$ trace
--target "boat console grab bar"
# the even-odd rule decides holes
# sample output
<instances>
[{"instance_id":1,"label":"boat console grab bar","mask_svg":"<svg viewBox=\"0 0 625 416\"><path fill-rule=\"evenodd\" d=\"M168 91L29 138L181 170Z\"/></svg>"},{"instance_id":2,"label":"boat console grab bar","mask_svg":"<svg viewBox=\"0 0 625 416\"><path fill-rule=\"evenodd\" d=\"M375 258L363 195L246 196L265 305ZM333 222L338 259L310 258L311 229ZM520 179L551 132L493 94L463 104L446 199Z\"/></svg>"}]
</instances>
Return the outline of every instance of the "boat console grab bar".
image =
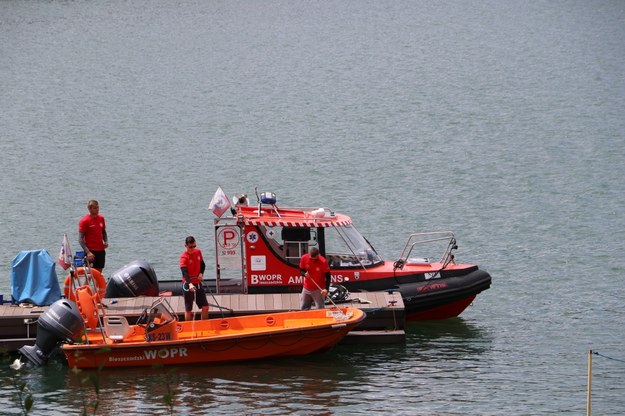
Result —
<instances>
[{"instance_id":1,"label":"boat console grab bar","mask_svg":"<svg viewBox=\"0 0 625 416\"><path fill-rule=\"evenodd\" d=\"M444 251L440 260L444 268L452 261L454 257L452 253L453 250L457 249L456 241L454 233L451 231L440 231L436 232L414 233L409 236L406 244L394 266L394 270L401 268L406 264L415 246L440 241L449 241ZM412 241L416 239L419 241Z\"/></svg>"}]
</instances>

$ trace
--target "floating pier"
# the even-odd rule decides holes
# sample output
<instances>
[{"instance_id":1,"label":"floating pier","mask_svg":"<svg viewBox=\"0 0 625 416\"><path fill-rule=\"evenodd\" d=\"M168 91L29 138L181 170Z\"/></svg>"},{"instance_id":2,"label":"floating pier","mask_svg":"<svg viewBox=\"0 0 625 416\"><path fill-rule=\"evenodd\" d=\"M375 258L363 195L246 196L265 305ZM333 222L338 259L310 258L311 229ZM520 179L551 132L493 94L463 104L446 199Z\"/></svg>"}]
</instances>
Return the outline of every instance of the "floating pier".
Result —
<instances>
[{"instance_id":1,"label":"floating pier","mask_svg":"<svg viewBox=\"0 0 625 416\"><path fill-rule=\"evenodd\" d=\"M382 292L372 292L352 293L347 301L341 302L338 306L360 308L368 315L361 325L347 335L342 344L405 343L405 321L404 306L400 292ZM210 305L208 318L217 318L222 316L236 316L294 310L300 309L300 293L288 293L286 294L221 294L207 297ZM46 306L25 307L5 303L0 305L0 350L13 352L25 345L35 344L38 317L47 310ZM107 314L125 316L130 323L135 323L145 308L149 307L156 297L132 297L130 298L104 299L103 304ZM169 296L168 301L180 319L184 319L184 300L182 296ZM200 319L200 310L194 305L194 319ZM326 304L326 308L332 308L332 304Z\"/></svg>"}]
</instances>

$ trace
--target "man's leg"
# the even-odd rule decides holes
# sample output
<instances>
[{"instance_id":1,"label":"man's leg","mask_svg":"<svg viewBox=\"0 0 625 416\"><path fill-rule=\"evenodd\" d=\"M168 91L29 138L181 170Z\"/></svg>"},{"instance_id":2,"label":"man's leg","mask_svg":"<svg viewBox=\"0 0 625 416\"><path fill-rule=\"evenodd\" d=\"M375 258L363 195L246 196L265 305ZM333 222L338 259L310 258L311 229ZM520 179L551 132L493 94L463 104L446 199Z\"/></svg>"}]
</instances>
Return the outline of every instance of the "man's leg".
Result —
<instances>
[{"instance_id":1,"label":"man's leg","mask_svg":"<svg viewBox=\"0 0 625 416\"><path fill-rule=\"evenodd\" d=\"M203 320L208 319L208 314L209 306L206 294L204 288L200 283L196 291L196 302L198 306L201 310L201 319Z\"/></svg>"},{"instance_id":2,"label":"man's leg","mask_svg":"<svg viewBox=\"0 0 625 416\"><path fill-rule=\"evenodd\" d=\"M325 307L324 298L320 290L316 290L311 294L314 301L317 309L324 309Z\"/></svg>"},{"instance_id":3,"label":"man's leg","mask_svg":"<svg viewBox=\"0 0 625 416\"><path fill-rule=\"evenodd\" d=\"M185 304L185 320L188 321L192 320L193 316L192 312L194 299L194 293L189 291L183 291L184 298Z\"/></svg>"},{"instance_id":4,"label":"man's leg","mask_svg":"<svg viewBox=\"0 0 625 416\"><path fill-rule=\"evenodd\" d=\"M309 310L311 307L313 300L312 296L310 295L310 291L303 289L302 293L301 294L301 310Z\"/></svg>"}]
</instances>

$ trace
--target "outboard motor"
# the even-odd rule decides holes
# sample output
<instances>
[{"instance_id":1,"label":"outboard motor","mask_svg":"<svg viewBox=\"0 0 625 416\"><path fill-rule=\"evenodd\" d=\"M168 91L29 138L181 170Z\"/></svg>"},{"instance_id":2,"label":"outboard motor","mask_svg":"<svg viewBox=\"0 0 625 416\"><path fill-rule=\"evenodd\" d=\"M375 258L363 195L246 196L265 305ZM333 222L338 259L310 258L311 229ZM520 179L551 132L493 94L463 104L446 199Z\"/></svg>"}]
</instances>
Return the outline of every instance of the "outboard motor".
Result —
<instances>
[{"instance_id":1,"label":"outboard motor","mask_svg":"<svg viewBox=\"0 0 625 416\"><path fill-rule=\"evenodd\" d=\"M105 298L148 296L158 296L159 292L158 280L152 267L147 261L136 260L126 265L114 273L107 283Z\"/></svg>"},{"instance_id":2,"label":"outboard motor","mask_svg":"<svg viewBox=\"0 0 625 416\"><path fill-rule=\"evenodd\" d=\"M347 302L350 294L348 290L345 286L336 284L332 284L329 288L328 296L332 301L336 303L341 302Z\"/></svg>"},{"instance_id":3,"label":"outboard motor","mask_svg":"<svg viewBox=\"0 0 625 416\"><path fill-rule=\"evenodd\" d=\"M84 329L84 323L77 306L73 301L66 299L60 299L53 303L38 319L36 342L34 346L24 346L17 350L32 363L38 366L46 364L49 358L55 353L58 346L62 341L72 342L81 334Z\"/></svg>"}]
</instances>

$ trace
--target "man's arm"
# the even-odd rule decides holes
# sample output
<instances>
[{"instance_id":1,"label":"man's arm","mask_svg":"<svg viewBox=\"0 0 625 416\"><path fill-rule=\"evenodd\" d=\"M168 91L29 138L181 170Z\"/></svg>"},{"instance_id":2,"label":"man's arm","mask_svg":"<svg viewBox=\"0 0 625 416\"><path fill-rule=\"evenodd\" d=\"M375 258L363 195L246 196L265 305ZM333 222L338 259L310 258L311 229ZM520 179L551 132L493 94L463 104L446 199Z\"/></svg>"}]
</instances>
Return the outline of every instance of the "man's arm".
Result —
<instances>
[{"instance_id":1,"label":"man's arm","mask_svg":"<svg viewBox=\"0 0 625 416\"><path fill-rule=\"evenodd\" d=\"M183 276L183 282L189 284L191 283L191 279L188 273L188 269L186 266L180 268Z\"/></svg>"},{"instance_id":2,"label":"man's arm","mask_svg":"<svg viewBox=\"0 0 625 416\"><path fill-rule=\"evenodd\" d=\"M89 254L90 252L87 247L86 245L85 238L85 233L79 231L79 236L78 240L81 247L85 253L85 254Z\"/></svg>"}]
</instances>

